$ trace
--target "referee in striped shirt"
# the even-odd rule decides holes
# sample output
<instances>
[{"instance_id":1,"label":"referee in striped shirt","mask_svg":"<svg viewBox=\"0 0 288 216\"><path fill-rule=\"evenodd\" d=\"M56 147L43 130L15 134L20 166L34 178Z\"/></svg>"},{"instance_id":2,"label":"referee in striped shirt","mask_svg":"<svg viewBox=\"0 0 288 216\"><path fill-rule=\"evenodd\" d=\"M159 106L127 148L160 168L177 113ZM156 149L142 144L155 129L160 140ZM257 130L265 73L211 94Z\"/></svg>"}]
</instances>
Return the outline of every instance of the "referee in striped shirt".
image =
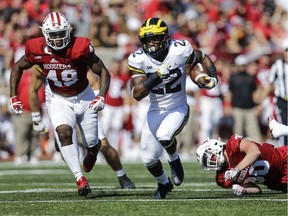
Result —
<instances>
[{"instance_id":1,"label":"referee in striped shirt","mask_svg":"<svg viewBox=\"0 0 288 216\"><path fill-rule=\"evenodd\" d=\"M288 99L288 39L287 39L283 41L283 53L284 51L282 58L277 59L272 65L269 77L269 84L264 90L262 93L261 101L263 101L266 96L270 93L274 93L275 112L276 120L280 123L285 124L283 125L288 125L287 109ZM288 145L288 136L282 136L284 137L280 137L278 141L280 146L284 145Z\"/></svg>"}]
</instances>

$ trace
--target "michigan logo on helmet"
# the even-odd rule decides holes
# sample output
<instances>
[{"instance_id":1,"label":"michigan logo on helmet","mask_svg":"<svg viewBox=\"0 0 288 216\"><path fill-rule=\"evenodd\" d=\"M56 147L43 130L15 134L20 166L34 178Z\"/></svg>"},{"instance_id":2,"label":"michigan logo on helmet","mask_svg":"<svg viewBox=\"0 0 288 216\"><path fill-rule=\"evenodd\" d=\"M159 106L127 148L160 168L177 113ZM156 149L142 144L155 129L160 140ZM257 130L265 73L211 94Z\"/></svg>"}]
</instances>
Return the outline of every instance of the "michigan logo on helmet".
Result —
<instances>
[{"instance_id":1,"label":"michigan logo on helmet","mask_svg":"<svg viewBox=\"0 0 288 216\"><path fill-rule=\"evenodd\" d=\"M169 30L167 25L164 21L159 18L155 17L151 18L150 18L145 21L140 29L139 34L139 39L144 52L148 54L154 58L156 58L162 54L168 47L169 45L170 37Z\"/></svg>"},{"instance_id":2,"label":"michigan logo on helmet","mask_svg":"<svg viewBox=\"0 0 288 216\"><path fill-rule=\"evenodd\" d=\"M40 27L45 38L48 46L55 50L61 50L63 49L69 44L70 40L70 31L71 29L70 24L66 17L62 14L58 12L50 12L44 19L41 26Z\"/></svg>"}]
</instances>

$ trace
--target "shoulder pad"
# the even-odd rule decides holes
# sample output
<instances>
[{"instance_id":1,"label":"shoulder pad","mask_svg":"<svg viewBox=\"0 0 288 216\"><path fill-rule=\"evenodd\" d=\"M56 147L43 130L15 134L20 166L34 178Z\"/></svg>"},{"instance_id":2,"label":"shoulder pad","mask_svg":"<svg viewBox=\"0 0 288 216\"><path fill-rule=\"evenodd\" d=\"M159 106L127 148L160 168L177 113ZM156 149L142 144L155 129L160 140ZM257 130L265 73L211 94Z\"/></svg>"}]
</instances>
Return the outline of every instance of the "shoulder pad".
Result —
<instances>
[{"instance_id":1,"label":"shoulder pad","mask_svg":"<svg viewBox=\"0 0 288 216\"><path fill-rule=\"evenodd\" d=\"M142 49L138 49L138 50L134 52L129 55L128 60L129 61L137 63L143 62L145 58L145 54L143 50Z\"/></svg>"},{"instance_id":2,"label":"shoulder pad","mask_svg":"<svg viewBox=\"0 0 288 216\"><path fill-rule=\"evenodd\" d=\"M128 67L130 71L132 71L133 74L138 73L144 73L143 68L143 64L145 57L145 55L142 49L140 49L130 54L128 58Z\"/></svg>"},{"instance_id":3,"label":"shoulder pad","mask_svg":"<svg viewBox=\"0 0 288 216\"><path fill-rule=\"evenodd\" d=\"M172 42L170 46L170 50L171 48L173 52L175 55L183 55L187 57L191 55L193 51L193 49L190 43L186 40L172 40Z\"/></svg>"},{"instance_id":4,"label":"shoulder pad","mask_svg":"<svg viewBox=\"0 0 288 216\"><path fill-rule=\"evenodd\" d=\"M82 37L76 37L69 43L72 43L72 55L73 59L76 59L80 57L86 57L90 55L90 54L94 52L94 48L92 44L90 39Z\"/></svg>"}]
</instances>

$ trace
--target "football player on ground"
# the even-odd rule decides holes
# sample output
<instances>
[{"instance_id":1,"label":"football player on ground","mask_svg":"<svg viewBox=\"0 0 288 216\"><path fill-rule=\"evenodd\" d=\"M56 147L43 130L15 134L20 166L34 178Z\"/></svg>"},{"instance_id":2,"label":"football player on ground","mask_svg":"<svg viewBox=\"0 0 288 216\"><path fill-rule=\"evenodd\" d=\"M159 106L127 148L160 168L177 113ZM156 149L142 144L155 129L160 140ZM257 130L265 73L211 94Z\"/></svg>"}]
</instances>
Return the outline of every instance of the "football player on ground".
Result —
<instances>
[{"instance_id":1,"label":"football player on ground","mask_svg":"<svg viewBox=\"0 0 288 216\"><path fill-rule=\"evenodd\" d=\"M280 191L287 194L287 184L288 180L287 171L287 159L288 155L287 153L288 147L284 146L276 148L272 145L267 143L260 144L249 140L241 136L235 134L225 143L215 139L209 139L197 148L196 157L200 165L207 170L216 170L216 181L218 185L224 188L232 187L233 193L237 195L252 194L262 193L261 189L257 184L267 185L268 189Z\"/></svg>"},{"instance_id":2,"label":"football player on ground","mask_svg":"<svg viewBox=\"0 0 288 216\"><path fill-rule=\"evenodd\" d=\"M207 67L211 76L207 76L208 83L200 86L211 90L218 82L216 69L210 58L200 50L194 50L189 42L185 40L171 40L167 24L162 20L156 17L153 17L146 20L140 29L139 36L140 42L142 47L129 55L128 60L128 67L132 74L131 87L133 97L139 101L149 95L150 101L150 106L148 111L145 125L142 131L141 140L141 151L143 163L158 183L158 187L153 195L152 199L165 199L166 195L173 189L173 184L178 186L183 182L184 176L184 171L177 150L177 142L175 137L183 128L189 116L189 110L186 99L186 64L191 64L192 69L197 63L201 63ZM167 176L163 168L160 158L164 149L166 150L170 167L172 183Z\"/></svg>"},{"instance_id":3,"label":"football player on ground","mask_svg":"<svg viewBox=\"0 0 288 216\"><path fill-rule=\"evenodd\" d=\"M135 189L134 183L128 178L124 169L121 163L118 153L110 144L107 139L99 121L98 124L98 137L101 142L100 152L103 154L107 162L115 172L118 178L119 183L122 189ZM29 91L29 99L31 103L31 109L35 112L41 112L38 106L39 102L39 98L37 92L41 87L43 83L43 79L40 77L33 74L31 79ZM46 79L45 86L45 103L48 111L50 117L49 109L51 100L52 93L47 81ZM40 120L38 124L34 129L39 132L45 131L46 125ZM94 77L93 72L89 70L87 76L89 80L91 87L95 81L90 77ZM57 152L61 149L59 147L61 144L58 137L56 133L54 133L57 146L56 147ZM76 143L78 141L76 128L73 128L73 143ZM99 91L94 91L96 97L99 93ZM80 155L79 160L84 156ZM78 153L80 154L83 152L81 151ZM84 157L87 152L85 151Z\"/></svg>"},{"instance_id":4,"label":"football player on ground","mask_svg":"<svg viewBox=\"0 0 288 216\"><path fill-rule=\"evenodd\" d=\"M78 37L71 36L70 31L71 27L69 22L64 15L58 12L51 12L44 19L41 27L44 37L37 38L27 41L25 49L25 54L16 63L12 69L10 79L10 100L12 110L17 114L21 114L23 105L21 101L17 98L17 93L18 85L24 70L36 65L39 71L38 76L42 78L46 78L52 91L52 95L49 110L52 125L58 136L61 143L60 150L63 157L66 163L75 177L78 187L78 192L80 196L85 196L92 191L83 173L78 158L79 144L72 138L74 129L78 125L80 129L84 145L88 152L83 161L83 170L88 173L94 166L100 147L100 142L98 138L98 122L97 118L98 112L105 108L105 98L110 82L110 74L100 58L95 55L94 48L91 42L88 38ZM96 74L100 76L100 92L96 98L87 78L88 67ZM32 118L35 125L40 122L40 112L32 112Z\"/></svg>"}]
</instances>

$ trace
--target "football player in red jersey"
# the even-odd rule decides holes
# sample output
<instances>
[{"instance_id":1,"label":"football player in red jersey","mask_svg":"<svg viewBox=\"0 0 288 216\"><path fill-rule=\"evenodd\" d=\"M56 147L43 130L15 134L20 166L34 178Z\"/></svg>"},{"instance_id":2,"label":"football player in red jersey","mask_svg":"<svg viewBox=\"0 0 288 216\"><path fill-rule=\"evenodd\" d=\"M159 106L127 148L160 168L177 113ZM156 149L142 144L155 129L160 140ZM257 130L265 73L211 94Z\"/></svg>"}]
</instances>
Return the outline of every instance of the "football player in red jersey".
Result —
<instances>
[{"instance_id":1,"label":"football player in red jersey","mask_svg":"<svg viewBox=\"0 0 288 216\"><path fill-rule=\"evenodd\" d=\"M196 157L200 165L207 170L216 170L216 181L218 185L224 188L232 187L234 194L239 195L261 193L262 191L258 184L262 184L268 187L268 189L280 191L287 193L287 150L287 146L284 146L276 148L272 145L267 143L260 144L249 140L238 135L234 134L225 144L219 140L213 139L209 139L197 148Z\"/></svg>"},{"instance_id":2,"label":"football player in red jersey","mask_svg":"<svg viewBox=\"0 0 288 216\"><path fill-rule=\"evenodd\" d=\"M120 158L117 151L111 146L101 126L101 121L98 121L98 137L101 142L101 146L100 151L103 155L110 166L115 172L118 178L119 183L122 189L135 189L135 185L126 174L126 172L122 165ZM31 107L35 112L39 112L39 106L38 108L39 100L38 92L43 85L43 79L37 76L37 74L33 74L31 78L29 89L29 100L31 103ZM87 77L92 88L95 94L98 95L99 91L99 83L98 78L90 69L87 74ZM53 95L47 81L45 79L45 104L47 108L49 117L52 113L49 113L49 109L52 95ZM81 146L81 151L79 151L79 157L80 163L87 153ZM57 136L55 136L55 141L56 141L55 145L56 151L60 151L59 145L60 142ZM73 141L77 142L78 138L76 128L74 128L73 133ZM46 126L44 122L40 121L38 125L40 132ZM96 87L98 89L93 89Z\"/></svg>"},{"instance_id":3,"label":"football player in red jersey","mask_svg":"<svg viewBox=\"0 0 288 216\"><path fill-rule=\"evenodd\" d=\"M52 95L49 109L51 121L54 129L61 143L60 150L64 159L77 181L79 195L86 196L91 190L89 185L86 179L83 175L78 158L78 152L79 148L78 144L72 141L73 129L77 124L80 129L84 145L88 152L83 162L83 170L87 172L91 171L96 161L100 146L100 142L98 138L97 115L105 106L105 98L110 82L110 74L100 58L94 52L94 48L89 38L75 37L70 34L70 24L64 15L58 12L51 12L44 19L41 27L44 37L32 39L27 41L25 49L25 54L16 63L12 69L10 77L10 99L11 107L15 114L21 114L23 105L21 101L17 98L17 90L23 71L35 65L39 72L37 76L47 79L53 95ZM100 89L99 94L96 98L87 78L88 67L96 74L100 76ZM32 112L32 118L37 130L41 132L41 116L39 112Z\"/></svg>"}]
</instances>

